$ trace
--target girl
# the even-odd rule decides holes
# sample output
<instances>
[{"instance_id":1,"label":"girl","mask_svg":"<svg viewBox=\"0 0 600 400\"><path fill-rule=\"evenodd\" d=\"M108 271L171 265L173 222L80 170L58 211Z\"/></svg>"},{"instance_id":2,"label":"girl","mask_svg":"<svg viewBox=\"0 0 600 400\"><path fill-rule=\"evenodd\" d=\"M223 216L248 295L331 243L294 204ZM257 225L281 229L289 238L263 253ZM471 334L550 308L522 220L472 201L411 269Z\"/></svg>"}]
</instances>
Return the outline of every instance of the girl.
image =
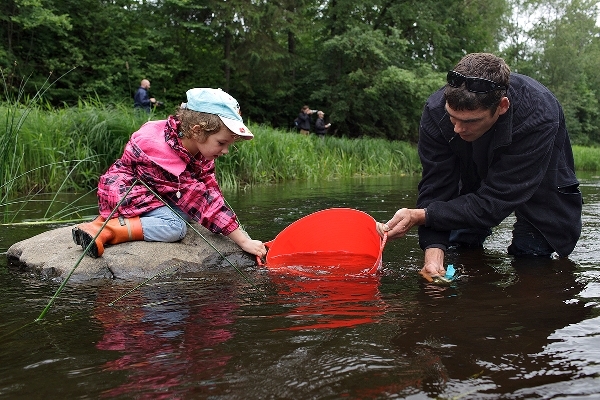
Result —
<instances>
[{"instance_id":1,"label":"girl","mask_svg":"<svg viewBox=\"0 0 600 400\"><path fill-rule=\"evenodd\" d=\"M243 122L237 101L221 89L195 88L187 91L187 103L183 103L175 116L171 116L166 120L148 122L132 135L121 158L117 160L99 180L98 195L100 216L91 222L78 225L72 229L74 242L85 249L93 239L117 204L137 179L143 181L167 202L175 213L142 184L138 183L131 191L97 238L87 253L94 258L103 255L105 244L115 244L136 240L172 242L180 240L186 235L187 227L183 219L197 221L212 232L228 236L246 252L263 257L267 250L261 241L251 239L239 226L234 212L226 206L215 176L215 158L228 153L229 146L235 141L242 139L251 140L253 135Z\"/></svg>"}]
</instances>

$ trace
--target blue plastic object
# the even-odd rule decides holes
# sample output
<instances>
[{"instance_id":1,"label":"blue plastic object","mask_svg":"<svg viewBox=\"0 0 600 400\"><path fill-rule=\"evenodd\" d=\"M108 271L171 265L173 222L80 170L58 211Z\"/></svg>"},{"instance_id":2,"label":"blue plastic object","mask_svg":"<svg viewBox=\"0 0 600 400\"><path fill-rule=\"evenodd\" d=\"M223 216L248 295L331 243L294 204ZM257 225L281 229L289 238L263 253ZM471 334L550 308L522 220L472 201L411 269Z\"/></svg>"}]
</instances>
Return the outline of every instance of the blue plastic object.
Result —
<instances>
[{"instance_id":1,"label":"blue plastic object","mask_svg":"<svg viewBox=\"0 0 600 400\"><path fill-rule=\"evenodd\" d=\"M455 269L453 265L451 264L449 264L446 269L446 270L445 278L448 280L452 280L454 277L455 273Z\"/></svg>"}]
</instances>

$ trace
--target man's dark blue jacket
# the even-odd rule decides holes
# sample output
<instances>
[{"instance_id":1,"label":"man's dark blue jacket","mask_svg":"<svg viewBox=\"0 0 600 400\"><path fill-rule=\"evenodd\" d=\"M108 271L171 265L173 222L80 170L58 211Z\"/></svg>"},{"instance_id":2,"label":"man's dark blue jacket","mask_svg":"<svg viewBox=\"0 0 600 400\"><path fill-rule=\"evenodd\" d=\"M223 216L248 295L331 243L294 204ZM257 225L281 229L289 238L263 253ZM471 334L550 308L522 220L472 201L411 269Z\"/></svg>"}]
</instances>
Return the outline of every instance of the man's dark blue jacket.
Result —
<instances>
[{"instance_id":1,"label":"man's dark blue jacket","mask_svg":"<svg viewBox=\"0 0 600 400\"><path fill-rule=\"evenodd\" d=\"M151 109L151 103L149 95L147 90L144 88L140 86L136 92L134 96L134 108L143 108L146 112L150 113Z\"/></svg>"},{"instance_id":2,"label":"man's dark blue jacket","mask_svg":"<svg viewBox=\"0 0 600 400\"><path fill-rule=\"evenodd\" d=\"M446 112L443 88L431 95L427 102L421 119L418 149L423 169L417 207L427 209L426 225L419 227L419 242L422 249L437 245L448 246L449 230L467 228L490 228L496 226L513 212L517 218L527 221L540 231L559 256L566 256L573 251L581 232L582 196L578 188L579 183L575 175L572 150L561 106L555 96L546 88L534 79L518 74L511 74L508 94L511 106L483 136L471 143L464 141L455 132Z\"/></svg>"}]
</instances>

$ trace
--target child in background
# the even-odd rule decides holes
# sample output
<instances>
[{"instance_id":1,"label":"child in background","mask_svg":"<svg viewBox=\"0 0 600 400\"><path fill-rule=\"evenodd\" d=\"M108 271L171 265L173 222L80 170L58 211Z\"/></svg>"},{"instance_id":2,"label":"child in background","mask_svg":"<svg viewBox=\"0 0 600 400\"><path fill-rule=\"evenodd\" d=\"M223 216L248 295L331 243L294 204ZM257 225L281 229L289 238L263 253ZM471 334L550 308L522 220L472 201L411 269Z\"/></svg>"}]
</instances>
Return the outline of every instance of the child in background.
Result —
<instances>
[{"instance_id":1,"label":"child in background","mask_svg":"<svg viewBox=\"0 0 600 400\"><path fill-rule=\"evenodd\" d=\"M142 184L138 183L130 192L104 228L88 252L91 257L99 257L104 253L104 244L115 244L136 240L171 242L183 239L187 231L187 225L181 219L197 221L212 232L228 236L246 252L262 257L266 255L266 248L261 241L251 239L240 227L234 212L226 206L215 176L215 158L228 153L229 146L235 141L252 139L253 135L243 122L237 101L221 89L195 88L187 91L187 103L182 104L176 115L172 115L166 120L148 122L132 135L121 158L117 160L99 180L98 195L100 216L92 222L81 224L73 228L73 241L84 249L89 245L107 218L136 179L143 181L175 209L176 214Z\"/></svg>"}]
</instances>

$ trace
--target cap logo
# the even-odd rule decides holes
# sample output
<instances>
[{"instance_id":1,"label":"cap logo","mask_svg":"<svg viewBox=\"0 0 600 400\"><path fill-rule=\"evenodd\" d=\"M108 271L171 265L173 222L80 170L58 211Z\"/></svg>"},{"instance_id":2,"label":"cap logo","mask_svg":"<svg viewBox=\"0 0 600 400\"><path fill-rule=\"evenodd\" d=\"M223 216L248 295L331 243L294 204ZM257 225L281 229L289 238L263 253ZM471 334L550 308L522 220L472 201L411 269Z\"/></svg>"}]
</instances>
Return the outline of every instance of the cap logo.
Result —
<instances>
[{"instance_id":1,"label":"cap logo","mask_svg":"<svg viewBox=\"0 0 600 400\"><path fill-rule=\"evenodd\" d=\"M240 133L245 133L245 129L243 128L239 128Z\"/></svg>"}]
</instances>

